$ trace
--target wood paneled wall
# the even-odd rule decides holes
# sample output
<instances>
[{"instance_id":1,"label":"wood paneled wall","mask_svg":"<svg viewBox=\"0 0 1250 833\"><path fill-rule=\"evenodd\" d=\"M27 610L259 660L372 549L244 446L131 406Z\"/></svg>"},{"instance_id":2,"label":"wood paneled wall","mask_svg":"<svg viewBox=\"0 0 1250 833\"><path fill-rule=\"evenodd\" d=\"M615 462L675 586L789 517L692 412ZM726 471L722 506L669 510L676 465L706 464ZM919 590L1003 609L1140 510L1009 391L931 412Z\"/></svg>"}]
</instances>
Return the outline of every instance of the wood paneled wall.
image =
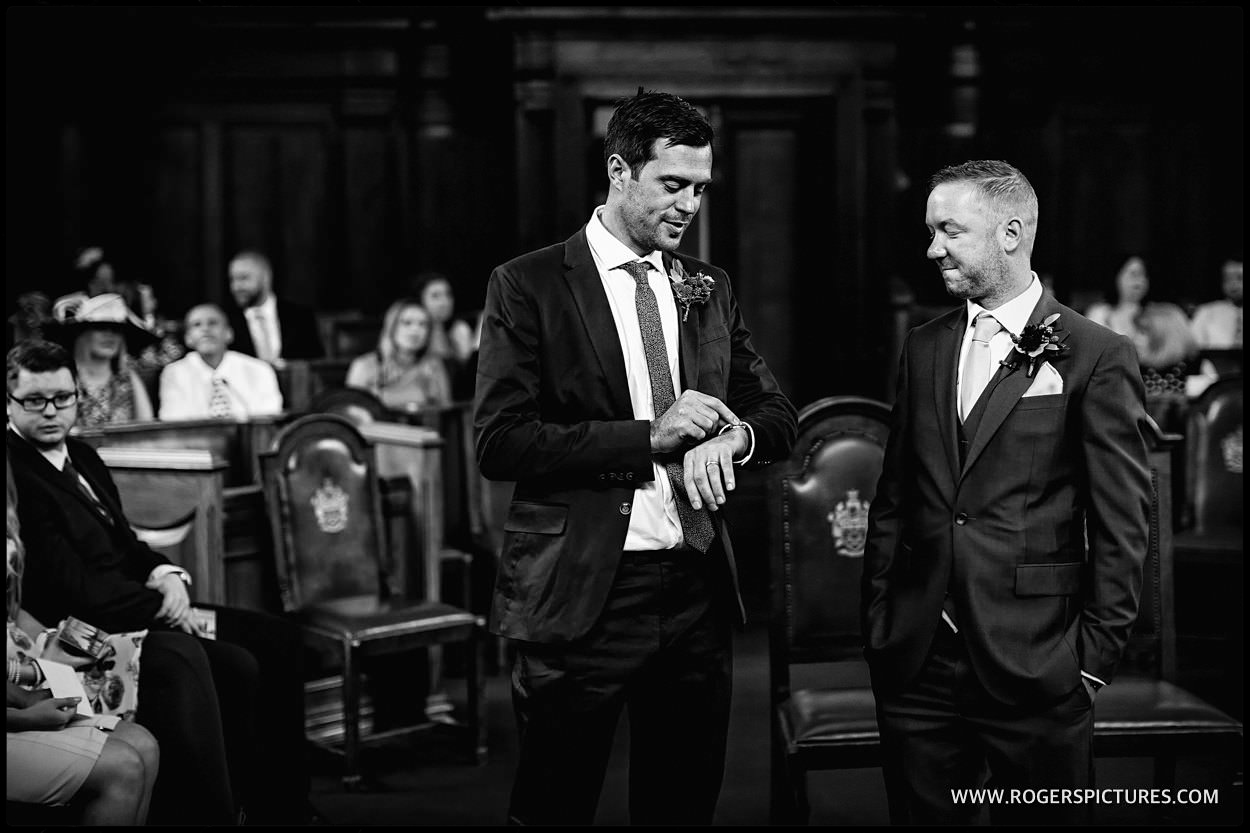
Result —
<instances>
[{"instance_id":1,"label":"wood paneled wall","mask_svg":"<svg viewBox=\"0 0 1250 833\"><path fill-rule=\"evenodd\" d=\"M1062 299L1083 300L1106 288L1123 253L1145 254L1157 297L1186 301L1215 297L1220 259L1241 252L1243 237L1243 27L1240 7L800 6L63 7L44 5L6 10L6 301L22 290L70 291L66 267L78 246L102 244L125 277L154 281L167 311L178 314L196 300L225 297L225 263L236 247L257 246L272 255L281 291L323 309L379 311L417 270L438 269L451 275L461 313L480 306L489 269L519 253L564 238L584 222L604 185L595 113L640 85L679 92L709 111L720 127L716 184L694 246L730 271L762 349L800 405L837 392L888 398L896 341L888 337L891 296L910 295L927 307L949 302L923 253L926 180L940 166L977 157L1007 158L1031 176L1042 202L1035 266L1052 277Z\"/></svg>"}]
</instances>

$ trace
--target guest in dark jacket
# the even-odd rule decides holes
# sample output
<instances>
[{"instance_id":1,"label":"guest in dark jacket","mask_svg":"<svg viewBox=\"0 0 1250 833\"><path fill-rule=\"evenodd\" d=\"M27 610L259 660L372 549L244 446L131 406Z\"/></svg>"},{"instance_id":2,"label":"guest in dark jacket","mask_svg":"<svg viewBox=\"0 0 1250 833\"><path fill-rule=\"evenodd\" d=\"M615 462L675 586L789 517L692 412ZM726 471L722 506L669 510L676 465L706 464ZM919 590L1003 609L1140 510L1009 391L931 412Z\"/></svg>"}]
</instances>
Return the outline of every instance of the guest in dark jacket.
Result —
<instances>
[{"instance_id":1,"label":"guest in dark jacket","mask_svg":"<svg viewBox=\"0 0 1250 833\"><path fill-rule=\"evenodd\" d=\"M324 351L313 310L298 303L278 298L274 291L272 266L265 254L252 250L244 250L235 255L229 266L230 291L237 305L229 310L229 322L235 334L232 348L238 352L257 357L274 364L290 360L322 358Z\"/></svg>"},{"instance_id":2,"label":"guest in dark jacket","mask_svg":"<svg viewBox=\"0 0 1250 833\"><path fill-rule=\"evenodd\" d=\"M7 355L8 430L7 447L19 495L19 516L29 556L23 582L24 607L38 620L53 623L72 615L109 632L151 629L143 647L138 720L159 741L163 758L149 817L152 824L230 824L237 820L240 804L254 820L300 821L272 815L304 809L307 785L301 762L302 724L299 634L277 618L249 611L219 608L217 640L201 638L191 605L188 574L138 539L128 522L109 471L91 446L67 436L77 419L77 384L73 360L61 346L43 341L27 341L12 348Z\"/></svg>"}]
</instances>

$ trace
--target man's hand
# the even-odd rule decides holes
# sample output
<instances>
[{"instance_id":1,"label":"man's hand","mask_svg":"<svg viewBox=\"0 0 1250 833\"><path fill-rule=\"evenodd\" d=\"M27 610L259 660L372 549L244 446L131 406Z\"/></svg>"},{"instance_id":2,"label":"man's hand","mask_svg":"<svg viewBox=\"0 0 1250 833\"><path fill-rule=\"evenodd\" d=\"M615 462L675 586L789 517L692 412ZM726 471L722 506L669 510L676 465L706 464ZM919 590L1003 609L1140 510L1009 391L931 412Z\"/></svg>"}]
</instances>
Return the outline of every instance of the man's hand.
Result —
<instances>
[{"instance_id":1,"label":"man's hand","mask_svg":"<svg viewBox=\"0 0 1250 833\"><path fill-rule=\"evenodd\" d=\"M149 582L148 586L159 591L163 597L162 603L155 615L156 620L164 624L181 627L191 633L182 622L189 616L190 606L189 596L185 584L177 573L171 572L163 576L153 584Z\"/></svg>"},{"instance_id":2,"label":"man's hand","mask_svg":"<svg viewBox=\"0 0 1250 833\"><path fill-rule=\"evenodd\" d=\"M683 459L683 480L687 495L692 506L698 510L704 503L714 512L724 502L728 492L733 490L736 484L732 459L746 453L747 440L744 431L734 429L704 442L687 452Z\"/></svg>"},{"instance_id":3,"label":"man's hand","mask_svg":"<svg viewBox=\"0 0 1250 833\"><path fill-rule=\"evenodd\" d=\"M738 417L716 397L693 390L685 390L663 415L652 421L650 432L652 453L668 453L689 445L698 443L713 435L724 425L738 423Z\"/></svg>"}]
</instances>

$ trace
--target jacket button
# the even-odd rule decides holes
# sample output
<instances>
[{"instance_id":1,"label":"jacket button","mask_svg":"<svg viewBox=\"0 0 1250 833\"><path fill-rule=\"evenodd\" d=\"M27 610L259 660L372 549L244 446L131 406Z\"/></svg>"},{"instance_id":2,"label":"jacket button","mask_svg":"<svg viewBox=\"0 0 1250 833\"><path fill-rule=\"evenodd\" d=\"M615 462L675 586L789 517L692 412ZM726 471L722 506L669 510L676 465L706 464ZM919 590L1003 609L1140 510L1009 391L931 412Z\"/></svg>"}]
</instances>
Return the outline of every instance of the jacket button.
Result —
<instances>
[{"instance_id":1,"label":"jacket button","mask_svg":"<svg viewBox=\"0 0 1250 833\"><path fill-rule=\"evenodd\" d=\"M622 502L619 506L619 512L623 515L629 515L632 508L630 502Z\"/></svg>"},{"instance_id":2,"label":"jacket button","mask_svg":"<svg viewBox=\"0 0 1250 833\"><path fill-rule=\"evenodd\" d=\"M954 522L958 525L965 525L969 518L966 513L960 512L956 517Z\"/></svg>"}]
</instances>

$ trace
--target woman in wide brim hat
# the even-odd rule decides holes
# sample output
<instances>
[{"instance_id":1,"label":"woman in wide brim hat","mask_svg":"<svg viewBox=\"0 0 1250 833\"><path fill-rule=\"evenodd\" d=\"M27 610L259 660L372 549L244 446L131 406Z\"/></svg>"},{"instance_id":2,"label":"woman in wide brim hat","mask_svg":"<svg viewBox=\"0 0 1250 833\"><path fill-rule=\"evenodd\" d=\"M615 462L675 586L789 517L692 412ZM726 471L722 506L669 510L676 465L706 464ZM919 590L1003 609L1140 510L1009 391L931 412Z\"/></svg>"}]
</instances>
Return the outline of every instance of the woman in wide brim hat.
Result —
<instances>
[{"instance_id":1,"label":"woman in wide brim hat","mask_svg":"<svg viewBox=\"0 0 1250 833\"><path fill-rule=\"evenodd\" d=\"M93 427L105 424L154 419L154 410L149 393L128 356L157 341L157 336L146 328L117 293L106 293L90 297L80 293L58 299L53 308L53 321L45 330L45 337L63 345L74 355L78 375L79 395L77 426Z\"/></svg>"}]
</instances>

